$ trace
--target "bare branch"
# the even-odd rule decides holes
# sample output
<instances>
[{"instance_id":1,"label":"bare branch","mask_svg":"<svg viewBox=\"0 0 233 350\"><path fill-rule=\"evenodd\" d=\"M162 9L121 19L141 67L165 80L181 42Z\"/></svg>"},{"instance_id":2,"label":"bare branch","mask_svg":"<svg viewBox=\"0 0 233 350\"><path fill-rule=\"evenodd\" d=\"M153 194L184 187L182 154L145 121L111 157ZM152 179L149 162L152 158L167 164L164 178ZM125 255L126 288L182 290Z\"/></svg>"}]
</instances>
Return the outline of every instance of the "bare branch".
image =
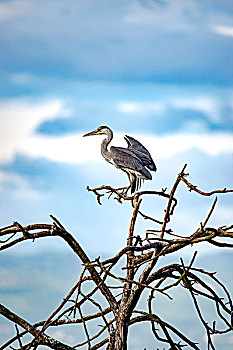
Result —
<instances>
[{"instance_id":1,"label":"bare branch","mask_svg":"<svg viewBox=\"0 0 233 350\"><path fill-rule=\"evenodd\" d=\"M195 343L191 341L180 332L174 327L166 322L161 320L157 315L152 314L141 311L136 311L135 309L134 313L138 313L143 315L144 317L139 320L135 319L136 322L131 322L131 324L135 323L139 321L140 323L143 319L143 321L153 321L159 323L159 324L164 326L169 329L181 339L185 342L192 348L198 350L200 350Z\"/></svg>"},{"instance_id":2,"label":"bare branch","mask_svg":"<svg viewBox=\"0 0 233 350\"><path fill-rule=\"evenodd\" d=\"M201 321L208 340L208 349L214 349L213 335L227 334L233 330L233 309L231 296L226 286L217 278L213 272L208 272L203 269L193 267L197 252L193 255L190 264L186 266L181 257L181 263L166 265L166 256L194 244L208 243L223 248L233 248L231 241L233 237L233 225L217 227L207 227L207 223L214 212L217 201L216 197L204 221L194 233L180 235L167 226L175 212L178 201L175 197L176 191L181 181L187 185L190 191L194 191L203 196L210 196L216 193L231 193L233 190L214 190L210 192L203 192L186 180L186 163L180 174L178 174L170 192L165 189L158 191L140 191L131 196L127 196L124 188L113 188L105 185L91 189L87 187L88 191L93 192L99 205L104 194L108 197L114 196L119 203L129 201L132 207L132 213L130 221L126 246L112 256L101 262L100 256L91 262L86 252L72 234L68 232L58 219L51 215L53 224L38 224L23 226L17 222L0 229L0 251L8 249L24 241L47 237L61 237L79 258L84 267L77 281L63 300L47 319L32 325L0 304L0 313L9 320L15 323L16 335L2 346L1 350L11 347L13 342L17 342L19 350L37 349L40 344L55 349L61 350L76 349L85 346L90 350L96 350L106 345L108 350L127 350L128 326L146 321L150 322L151 330L157 341L169 345L170 349L179 350L186 346L193 349L199 349L197 343L191 340L174 326L163 320L153 312L153 298L159 293L171 299L170 292L173 288L184 288L191 296L197 317ZM72 347L44 334L49 327L59 327L72 324L83 324L84 339L77 339L78 344ZM166 200L165 212L162 219L154 217L140 210L141 204L148 196L161 197ZM142 219L148 220L157 226L138 235L134 234L136 222ZM208 316L200 306L200 300L208 300L211 306L215 309L216 319L208 324ZM150 292L148 303L148 312L135 310L146 290ZM32 335L32 340L23 346L24 335ZM90 305L98 311L91 314L84 314ZM96 326L101 326L92 333L91 320L96 321ZM158 261L162 263L156 271L156 266ZM23 331L19 332L18 326L23 327ZM103 307L102 302L108 304ZM165 238L165 233L170 235ZM75 312L79 312L78 318Z\"/></svg>"},{"instance_id":3,"label":"bare branch","mask_svg":"<svg viewBox=\"0 0 233 350\"><path fill-rule=\"evenodd\" d=\"M171 191L169 199L167 206L167 207L164 218L163 223L161 234L161 236L159 237L163 238L165 232L166 226L167 223L170 217L173 213L173 209L171 212L171 207L175 192L180 182L182 177L186 175L185 174L184 172L187 165L188 164L185 164L181 172L178 176L176 181Z\"/></svg>"},{"instance_id":4,"label":"bare branch","mask_svg":"<svg viewBox=\"0 0 233 350\"><path fill-rule=\"evenodd\" d=\"M217 197L215 197L215 199L209 212L206 218L202 227L204 228L202 229L204 229L207 223L213 212L217 202Z\"/></svg>"},{"instance_id":5,"label":"bare branch","mask_svg":"<svg viewBox=\"0 0 233 350\"><path fill-rule=\"evenodd\" d=\"M23 319L11 311L1 304L0 305L0 314L1 314L9 320L20 326L26 330L35 337L39 336L39 331L33 326ZM39 344L45 345L53 349L64 350L69 350L73 349L69 346L62 343L43 333L38 337L37 342Z\"/></svg>"},{"instance_id":6,"label":"bare branch","mask_svg":"<svg viewBox=\"0 0 233 350\"><path fill-rule=\"evenodd\" d=\"M210 196L217 193L232 193L233 191L233 189L228 189L224 188L223 190L214 190L209 192L205 192L198 189L197 186L191 184L187 179L182 176L181 175L181 179L189 188L191 193L192 190L204 196Z\"/></svg>"}]
</instances>

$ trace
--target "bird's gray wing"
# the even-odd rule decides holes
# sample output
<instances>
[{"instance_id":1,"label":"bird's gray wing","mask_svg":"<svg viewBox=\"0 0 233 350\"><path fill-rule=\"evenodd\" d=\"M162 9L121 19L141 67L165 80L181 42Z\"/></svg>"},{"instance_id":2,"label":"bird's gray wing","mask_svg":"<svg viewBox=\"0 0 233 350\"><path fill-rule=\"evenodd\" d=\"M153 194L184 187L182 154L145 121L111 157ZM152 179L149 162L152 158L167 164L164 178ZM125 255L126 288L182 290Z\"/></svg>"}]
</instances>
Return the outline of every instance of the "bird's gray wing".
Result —
<instances>
[{"instance_id":1,"label":"bird's gray wing","mask_svg":"<svg viewBox=\"0 0 233 350\"><path fill-rule=\"evenodd\" d=\"M124 136L126 137L124 137L128 145L128 149L136 155L142 161L143 165L149 168L150 170L155 171L157 170L156 166L148 150L138 141L132 137L127 135Z\"/></svg>"},{"instance_id":2,"label":"bird's gray wing","mask_svg":"<svg viewBox=\"0 0 233 350\"><path fill-rule=\"evenodd\" d=\"M142 163L142 162L139 157L138 157L132 152L128 149L121 147L110 146L110 150L112 155L112 159L116 166L123 169L127 169L132 170L132 172L136 171L136 172L140 173L146 177L147 179L151 179L151 175L147 169L146 169Z\"/></svg>"},{"instance_id":3,"label":"bird's gray wing","mask_svg":"<svg viewBox=\"0 0 233 350\"><path fill-rule=\"evenodd\" d=\"M131 147L129 148L128 148L131 152L132 153L138 157L141 161L144 166L148 166L151 162L151 157L148 155Z\"/></svg>"},{"instance_id":4,"label":"bird's gray wing","mask_svg":"<svg viewBox=\"0 0 233 350\"><path fill-rule=\"evenodd\" d=\"M151 163L151 158L150 156L135 149L131 147L126 149L127 148L119 147L117 148L120 149L130 152L131 155L133 153L138 159L139 157L139 159L143 165L144 166L149 166Z\"/></svg>"},{"instance_id":5,"label":"bird's gray wing","mask_svg":"<svg viewBox=\"0 0 233 350\"><path fill-rule=\"evenodd\" d=\"M138 141L132 137L127 135L125 135L124 139L125 139L128 145L128 148L133 148L147 155L150 155L149 151Z\"/></svg>"}]
</instances>

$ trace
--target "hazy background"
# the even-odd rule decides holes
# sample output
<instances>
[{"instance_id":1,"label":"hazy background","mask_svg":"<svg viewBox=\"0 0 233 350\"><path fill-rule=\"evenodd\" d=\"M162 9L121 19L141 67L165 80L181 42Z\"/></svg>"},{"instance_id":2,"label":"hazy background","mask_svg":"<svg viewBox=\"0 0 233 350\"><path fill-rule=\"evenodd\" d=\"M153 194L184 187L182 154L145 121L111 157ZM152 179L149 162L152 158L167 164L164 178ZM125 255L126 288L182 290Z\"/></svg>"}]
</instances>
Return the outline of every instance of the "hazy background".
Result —
<instances>
[{"instance_id":1,"label":"hazy background","mask_svg":"<svg viewBox=\"0 0 233 350\"><path fill-rule=\"evenodd\" d=\"M92 193L86 192L86 186L110 185L119 186L127 184L127 177L102 159L100 152L101 137L82 138L83 134L101 125L109 125L114 131L113 144L124 146L123 135L127 134L139 139L150 151L158 167L152 181L145 183L143 188L160 190L163 186L170 189L179 171L187 162L190 181L205 191L233 187L233 3L228 0L219 1L209 0L140 1L118 0L55 1L5 0L0 3L0 226L10 225L14 219L23 224L50 222L49 214L53 214L74 234L91 258L109 256L124 246L129 222L130 206L103 199L103 206L98 205ZM56 239L45 239L33 243L27 242L2 253L0 257L0 297L4 304L32 322L46 318L75 282L79 265L77 260L63 243ZM205 218L214 198L201 197L189 192L182 183L178 192L179 204L171 226L177 234L191 234ZM231 289L233 280L226 266L232 264L232 255L223 250L193 247L199 250L198 259L211 270L219 269ZM233 215L232 195L220 195L215 212L209 224L218 226L231 224ZM157 199L144 202L144 210L161 219L166 203ZM178 313L182 312L180 317L181 327L187 327L190 316L182 307L173 308L169 305L168 319L174 324ZM137 331L132 349L154 349L155 345L153 338L147 345ZM6 339L15 329L0 318L0 338ZM143 236L145 229L155 227L147 222L139 222L135 232ZM233 337L227 337L224 344L220 341L218 349L232 348ZM74 342L66 333L56 335L63 341ZM192 253L189 249L184 255L188 263ZM196 334L201 332L197 323ZM179 262L179 255L172 259Z\"/></svg>"}]
</instances>

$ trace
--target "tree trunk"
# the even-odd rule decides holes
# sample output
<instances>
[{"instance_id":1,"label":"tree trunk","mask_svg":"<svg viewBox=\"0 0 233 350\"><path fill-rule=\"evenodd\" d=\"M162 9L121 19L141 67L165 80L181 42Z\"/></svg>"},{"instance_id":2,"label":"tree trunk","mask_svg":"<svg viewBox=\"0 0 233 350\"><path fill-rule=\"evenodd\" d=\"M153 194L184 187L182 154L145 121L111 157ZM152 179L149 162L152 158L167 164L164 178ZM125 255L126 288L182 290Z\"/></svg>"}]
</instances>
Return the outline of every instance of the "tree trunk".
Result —
<instances>
[{"instance_id":1,"label":"tree trunk","mask_svg":"<svg viewBox=\"0 0 233 350\"><path fill-rule=\"evenodd\" d=\"M113 349L116 350L127 350L127 345L128 329L128 325L126 321L121 319L120 320L116 322L115 337L115 339Z\"/></svg>"}]
</instances>

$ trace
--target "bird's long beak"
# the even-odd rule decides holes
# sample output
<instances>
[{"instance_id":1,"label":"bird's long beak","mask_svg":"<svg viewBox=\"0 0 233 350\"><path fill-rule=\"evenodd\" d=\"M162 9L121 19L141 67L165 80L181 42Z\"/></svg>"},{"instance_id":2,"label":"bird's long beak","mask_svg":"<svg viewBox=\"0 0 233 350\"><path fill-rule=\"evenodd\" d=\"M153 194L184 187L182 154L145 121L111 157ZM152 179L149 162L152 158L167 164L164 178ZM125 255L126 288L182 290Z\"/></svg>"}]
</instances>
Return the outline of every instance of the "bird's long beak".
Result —
<instances>
[{"instance_id":1,"label":"bird's long beak","mask_svg":"<svg viewBox=\"0 0 233 350\"><path fill-rule=\"evenodd\" d=\"M84 137L94 135L98 134L97 133L96 129L95 131L90 132L82 136Z\"/></svg>"}]
</instances>

